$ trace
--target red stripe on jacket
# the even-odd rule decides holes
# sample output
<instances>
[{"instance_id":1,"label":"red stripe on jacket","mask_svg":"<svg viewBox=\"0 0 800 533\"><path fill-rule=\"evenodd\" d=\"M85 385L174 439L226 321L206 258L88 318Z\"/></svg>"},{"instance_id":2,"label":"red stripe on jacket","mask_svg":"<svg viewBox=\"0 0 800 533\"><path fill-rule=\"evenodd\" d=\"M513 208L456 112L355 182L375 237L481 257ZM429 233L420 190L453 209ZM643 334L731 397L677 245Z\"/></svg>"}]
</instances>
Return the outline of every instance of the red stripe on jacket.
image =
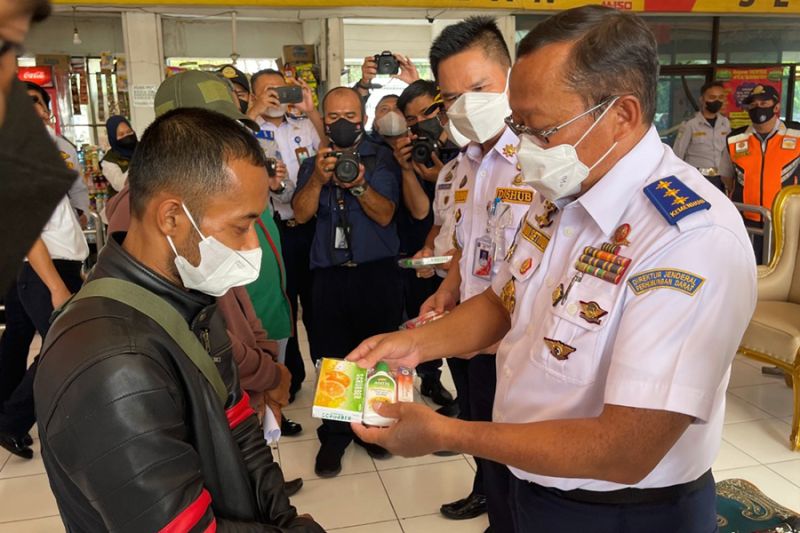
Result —
<instances>
[{"instance_id":1,"label":"red stripe on jacket","mask_svg":"<svg viewBox=\"0 0 800 533\"><path fill-rule=\"evenodd\" d=\"M245 420L255 413L255 412L250 405L250 399L248 394L244 391L242 391L243 395L242 399L237 403L226 411L226 415L228 420L230 429L233 429Z\"/></svg>"},{"instance_id":2,"label":"red stripe on jacket","mask_svg":"<svg viewBox=\"0 0 800 533\"><path fill-rule=\"evenodd\" d=\"M195 527L203 517L211 504L211 497L207 490L203 489L199 496L185 509L180 513L168 524L160 530L160 533L185 533ZM206 530L206 533L214 533L216 530L216 521L212 519L212 522Z\"/></svg>"}]
</instances>

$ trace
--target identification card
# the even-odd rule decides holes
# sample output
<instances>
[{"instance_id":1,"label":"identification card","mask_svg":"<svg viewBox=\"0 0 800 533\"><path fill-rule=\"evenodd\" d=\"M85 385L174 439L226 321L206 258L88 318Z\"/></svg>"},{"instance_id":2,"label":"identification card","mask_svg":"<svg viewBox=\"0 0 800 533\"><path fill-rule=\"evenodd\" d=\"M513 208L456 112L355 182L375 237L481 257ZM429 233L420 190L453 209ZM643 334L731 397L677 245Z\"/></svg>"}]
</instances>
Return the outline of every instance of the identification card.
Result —
<instances>
[{"instance_id":1,"label":"identification card","mask_svg":"<svg viewBox=\"0 0 800 533\"><path fill-rule=\"evenodd\" d=\"M485 235L476 240L475 255L474 255L472 272L474 276L486 280L491 281L493 275L493 271L496 248L496 245L489 236Z\"/></svg>"},{"instance_id":2,"label":"identification card","mask_svg":"<svg viewBox=\"0 0 800 533\"><path fill-rule=\"evenodd\" d=\"M335 227L334 240L334 248L337 250L349 250L349 245L347 235L347 228L340 225Z\"/></svg>"},{"instance_id":3,"label":"identification card","mask_svg":"<svg viewBox=\"0 0 800 533\"><path fill-rule=\"evenodd\" d=\"M300 147L295 149L295 153L299 164L302 165L303 162L310 157L310 155L306 147Z\"/></svg>"}]
</instances>

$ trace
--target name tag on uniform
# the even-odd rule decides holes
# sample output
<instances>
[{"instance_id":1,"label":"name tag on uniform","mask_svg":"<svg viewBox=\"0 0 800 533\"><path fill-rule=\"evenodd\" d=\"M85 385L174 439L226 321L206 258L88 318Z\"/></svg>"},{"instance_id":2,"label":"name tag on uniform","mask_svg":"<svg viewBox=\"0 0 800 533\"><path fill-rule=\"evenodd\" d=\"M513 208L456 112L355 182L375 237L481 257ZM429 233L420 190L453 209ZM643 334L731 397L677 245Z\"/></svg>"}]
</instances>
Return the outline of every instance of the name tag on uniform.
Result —
<instances>
[{"instance_id":1,"label":"name tag on uniform","mask_svg":"<svg viewBox=\"0 0 800 533\"><path fill-rule=\"evenodd\" d=\"M797 138L793 137L785 137L782 142L782 149L789 150L795 150L797 146Z\"/></svg>"},{"instance_id":2,"label":"name tag on uniform","mask_svg":"<svg viewBox=\"0 0 800 533\"><path fill-rule=\"evenodd\" d=\"M495 197L502 199L500 200L507 203L526 204L530 204L533 200L533 191L529 189L501 188L497 188L496 191Z\"/></svg>"},{"instance_id":3,"label":"name tag on uniform","mask_svg":"<svg viewBox=\"0 0 800 533\"><path fill-rule=\"evenodd\" d=\"M256 137L262 139L269 141L273 141L275 139L274 132L275 131L267 130L258 130L260 131L256 133Z\"/></svg>"},{"instance_id":4,"label":"name tag on uniform","mask_svg":"<svg viewBox=\"0 0 800 533\"><path fill-rule=\"evenodd\" d=\"M470 190L466 189L455 190L454 199L455 203L465 203L467 200L469 191Z\"/></svg>"},{"instance_id":5,"label":"name tag on uniform","mask_svg":"<svg viewBox=\"0 0 800 533\"><path fill-rule=\"evenodd\" d=\"M535 228L531 223L526 220L521 233L524 239L533 244L536 248L542 252L544 252L549 242L550 238L545 234Z\"/></svg>"},{"instance_id":6,"label":"name tag on uniform","mask_svg":"<svg viewBox=\"0 0 800 533\"><path fill-rule=\"evenodd\" d=\"M702 131L697 131L693 133L693 137L704 137L706 134L706 132Z\"/></svg>"},{"instance_id":7,"label":"name tag on uniform","mask_svg":"<svg viewBox=\"0 0 800 533\"><path fill-rule=\"evenodd\" d=\"M453 184L451 183L443 183L438 185L437 186L437 190L449 190L451 189Z\"/></svg>"}]
</instances>

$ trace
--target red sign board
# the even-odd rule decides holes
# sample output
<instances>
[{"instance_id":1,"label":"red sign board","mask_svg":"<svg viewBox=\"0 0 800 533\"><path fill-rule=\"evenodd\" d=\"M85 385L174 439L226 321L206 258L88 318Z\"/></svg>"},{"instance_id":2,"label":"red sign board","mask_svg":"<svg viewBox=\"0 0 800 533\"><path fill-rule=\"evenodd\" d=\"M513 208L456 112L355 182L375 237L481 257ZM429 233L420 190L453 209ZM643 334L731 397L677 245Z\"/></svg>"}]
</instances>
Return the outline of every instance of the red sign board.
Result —
<instances>
[{"instance_id":1,"label":"red sign board","mask_svg":"<svg viewBox=\"0 0 800 533\"><path fill-rule=\"evenodd\" d=\"M33 67L18 67L18 79L24 82L32 82L43 87L53 87L52 67L48 66L37 66Z\"/></svg>"}]
</instances>

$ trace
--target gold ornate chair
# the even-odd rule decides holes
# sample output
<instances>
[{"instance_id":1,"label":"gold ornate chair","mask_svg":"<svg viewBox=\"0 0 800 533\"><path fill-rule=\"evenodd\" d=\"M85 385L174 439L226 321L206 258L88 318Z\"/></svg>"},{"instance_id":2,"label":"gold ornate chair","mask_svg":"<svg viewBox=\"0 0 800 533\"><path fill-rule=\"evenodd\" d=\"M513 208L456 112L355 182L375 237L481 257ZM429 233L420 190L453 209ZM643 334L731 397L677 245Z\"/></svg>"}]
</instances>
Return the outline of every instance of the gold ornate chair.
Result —
<instances>
[{"instance_id":1,"label":"gold ornate chair","mask_svg":"<svg viewBox=\"0 0 800 533\"><path fill-rule=\"evenodd\" d=\"M775 232L775 252L768 266L758 266L758 301L754 315L746 331L739 349L740 354L765 363L776 366L785 372L787 384L793 387L794 410L790 440L790 449L797 450L800 446L800 229L800 184L782 189L773 206L773 221Z\"/></svg>"}]
</instances>

